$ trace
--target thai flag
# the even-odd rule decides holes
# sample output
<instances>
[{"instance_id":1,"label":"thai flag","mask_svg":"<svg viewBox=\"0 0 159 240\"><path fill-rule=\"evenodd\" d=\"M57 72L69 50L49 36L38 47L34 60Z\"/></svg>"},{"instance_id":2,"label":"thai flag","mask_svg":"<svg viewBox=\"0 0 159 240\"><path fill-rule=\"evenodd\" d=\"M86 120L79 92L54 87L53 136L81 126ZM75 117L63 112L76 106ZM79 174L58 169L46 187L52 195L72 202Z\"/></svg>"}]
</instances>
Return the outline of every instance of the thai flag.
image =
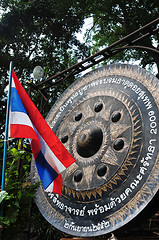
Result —
<instances>
[{"instance_id":1,"label":"thai flag","mask_svg":"<svg viewBox=\"0 0 159 240\"><path fill-rule=\"evenodd\" d=\"M36 107L27 94L22 86L13 69L12 77L11 98L9 118L9 137L14 138L29 138L31 142L31 146L34 158L36 162L36 166L44 189L48 192L53 192L57 193L61 196L62 184L62 177L60 173L63 171L73 163L76 161L69 153L51 129L42 116Z\"/></svg>"}]
</instances>

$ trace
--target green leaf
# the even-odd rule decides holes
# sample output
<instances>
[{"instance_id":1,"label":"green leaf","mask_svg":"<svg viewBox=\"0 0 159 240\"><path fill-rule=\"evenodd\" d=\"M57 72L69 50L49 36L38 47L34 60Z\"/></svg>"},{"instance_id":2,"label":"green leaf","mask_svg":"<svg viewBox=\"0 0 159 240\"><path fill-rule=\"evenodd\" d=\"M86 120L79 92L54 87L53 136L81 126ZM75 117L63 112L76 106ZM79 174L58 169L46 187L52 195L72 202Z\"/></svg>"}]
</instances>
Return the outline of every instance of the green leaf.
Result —
<instances>
[{"instance_id":1,"label":"green leaf","mask_svg":"<svg viewBox=\"0 0 159 240\"><path fill-rule=\"evenodd\" d=\"M9 198L9 196L7 192L3 190L3 191L0 192L0 203L4 200L8 200Z\"/></svg>"}]
</instances>

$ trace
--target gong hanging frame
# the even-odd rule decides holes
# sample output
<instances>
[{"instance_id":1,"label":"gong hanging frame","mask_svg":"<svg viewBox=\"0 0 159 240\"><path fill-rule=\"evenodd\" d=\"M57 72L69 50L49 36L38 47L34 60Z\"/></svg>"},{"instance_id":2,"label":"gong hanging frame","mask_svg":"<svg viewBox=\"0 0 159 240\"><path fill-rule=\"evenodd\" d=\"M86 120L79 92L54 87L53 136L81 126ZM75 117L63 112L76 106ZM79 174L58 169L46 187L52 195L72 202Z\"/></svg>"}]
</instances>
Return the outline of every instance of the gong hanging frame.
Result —
<instances>
[{"instance_id":1,"label":"gong hanging frame","mask_svg":"<svg viewBox=\"0 0 159 240\"><path fill-rule=\"evenodd\" d=\"M158 79L154 76L145 70L136 66L123 64L115 64L102 67L87 74L71 85L61 96L52 108L49 113L46 120L52 129L67 149L77 161L62 173L63 181L62 196L52 193L45 193L41 185L37 191L36 198L36 202L39 209L48 222L58 229L68 234L76 236L99 236L114 231L127 223L142 211L152 199L158 190L159 184L159 160L158 147L159 137L158 130L159 114ZM32 177L33 181L39 181L39 177L33 161L32 163Z\"/></svg>"}]
</instances>

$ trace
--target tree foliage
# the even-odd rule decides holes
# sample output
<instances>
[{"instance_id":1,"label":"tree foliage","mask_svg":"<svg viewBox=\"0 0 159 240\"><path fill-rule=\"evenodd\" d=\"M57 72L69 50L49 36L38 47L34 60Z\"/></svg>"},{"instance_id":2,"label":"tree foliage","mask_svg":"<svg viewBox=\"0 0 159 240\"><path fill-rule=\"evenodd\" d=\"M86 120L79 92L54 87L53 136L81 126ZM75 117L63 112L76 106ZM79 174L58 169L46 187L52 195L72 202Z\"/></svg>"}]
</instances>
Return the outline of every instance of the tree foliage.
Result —
<instances>
[{"instance_id":1,"label":"tree foliage","mask_svg":"<svg viewBox=\"0 0 159 240\"><path fill-rule=\"evenodd\" d=\"M152 1L148 0L123 0L119 1L115 0L100 0L102 1L94 0L89 10L92 15L94 24L92 29L88 31L86 37L92 41L93 39L93 46L92 51L93 53L102 48L108 46L118 40L122 38L141 27L154 20L159 17L159 1L157 0ZM129 61L129 59L140 60L140 65L144 67L148 66L151 67L155 63L158 70L159 70L159 57L155 54L151 52L146 52L142 50L135 51L134 49L112 57L111 61L108 58L107 62L120 61ZM139 43L141 45L153 48L157 48L159 45L159 34L156 34L153 38L149 38ZM89 36L92 35L92 38Z\"/></svg>"},{"instance_id":2,"label":"tree foliage","mask_svg":"<svg viewBox=\"0 0 159 240\"><path fill-rule=\"evenodd\" d=\"M11 145L8 149L8 160L6 165L5 182L5 190L0 193L0 201L1 211L0 220L1 224L3 223L2 239L16 239L14 240L21 239L22 235L26 227L27 229L28 222L25 220L28 219L28 213L31 207L32 201L34 199L36 190L40 183L38 182L34 184L30 184L30 173L29 175L30 170L31 154L26 151L26 146L21 144L21 141L17 141L18 146Z\"/></svg>"}]
</instances>

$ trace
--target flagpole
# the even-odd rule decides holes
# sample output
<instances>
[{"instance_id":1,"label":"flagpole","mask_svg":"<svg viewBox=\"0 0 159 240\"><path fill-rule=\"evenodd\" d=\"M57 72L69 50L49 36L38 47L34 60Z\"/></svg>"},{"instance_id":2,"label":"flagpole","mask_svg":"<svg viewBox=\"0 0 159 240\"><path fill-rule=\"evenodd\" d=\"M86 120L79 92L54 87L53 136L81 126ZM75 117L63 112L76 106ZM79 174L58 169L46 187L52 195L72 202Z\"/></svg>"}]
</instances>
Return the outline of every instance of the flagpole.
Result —
<instances>
[{"instance_id":1,"label":"flagpole","mask_svg":"<svg viewBox=\"0 0 159 240\"><path fill-rule=\"evenodd\" d=\"M11 88L12 76L12 72L13 66L12 68L13 64L11 60L10 64L10 68L9 83L8 98L7 105L6 118L5 133L4 145L3 160L2 175L1 190L2 191L4 190L5 182L5 177L6 163L7 149L8 133L9 117L10 100L11 98Z\"/></svg>"}]
</instances>

